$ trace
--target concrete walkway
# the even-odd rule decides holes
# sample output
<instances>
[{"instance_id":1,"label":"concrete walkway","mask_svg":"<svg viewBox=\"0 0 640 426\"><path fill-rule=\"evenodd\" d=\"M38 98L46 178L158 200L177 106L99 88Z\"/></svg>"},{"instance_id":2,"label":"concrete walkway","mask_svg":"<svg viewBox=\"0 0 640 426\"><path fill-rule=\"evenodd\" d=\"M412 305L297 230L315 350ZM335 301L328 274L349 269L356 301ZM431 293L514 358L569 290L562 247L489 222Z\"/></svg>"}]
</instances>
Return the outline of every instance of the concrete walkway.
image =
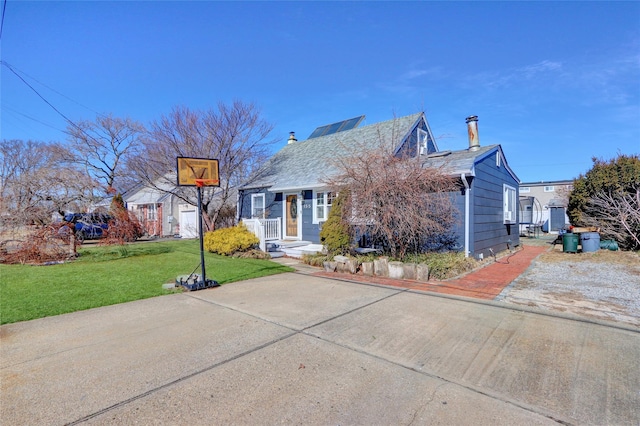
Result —
<instances>
[{"instance_id":1,"label":"concrete walkway","mask_svg":"<svg viewBox=\"0 0 640 426\"><path fill-rule=\"evenodd\" d=\"M467 424L480 425L551 424L636 425L640 423L640 334L637 330L518 309L494 302L431 294L402 288L350 282L296 273L290 273L231 284L218 288L154 298L0 327L0 417L4 425L69 424L170 424L174 425L247 424Z\"/></svg>"}]
</instances>

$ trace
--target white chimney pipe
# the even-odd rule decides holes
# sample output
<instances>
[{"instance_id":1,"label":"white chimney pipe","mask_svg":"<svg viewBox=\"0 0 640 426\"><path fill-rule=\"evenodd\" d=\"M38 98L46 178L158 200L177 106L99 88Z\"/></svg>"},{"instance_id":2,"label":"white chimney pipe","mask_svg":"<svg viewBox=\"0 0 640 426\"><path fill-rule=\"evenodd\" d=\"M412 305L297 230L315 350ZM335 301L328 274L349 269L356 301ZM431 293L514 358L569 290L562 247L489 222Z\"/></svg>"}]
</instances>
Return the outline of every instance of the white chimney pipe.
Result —
<instances>
[{"instance_id":1,"label":"white chimney pipe","mask_svg":"<svg viewBox=\"0 0 640 426\"><path fill-rule=\"evenodd\" d=\"M289 144L297 142L297 139L295 137L295 132L291 131L289 136L288 143Z\"/></svg>"},{"instance_id":2,"label":"white chimney pipe","mask_svg":"<svg viewBox=\"0 0 640 426\"><path fill-rule=\"evenodd\" d=\"M468 130L469 148L470 151L475 151L480 148L478 132L478 126L477 124L478 120L478 116L468 116L466 120Z\"/></svg>"}]
</instances>

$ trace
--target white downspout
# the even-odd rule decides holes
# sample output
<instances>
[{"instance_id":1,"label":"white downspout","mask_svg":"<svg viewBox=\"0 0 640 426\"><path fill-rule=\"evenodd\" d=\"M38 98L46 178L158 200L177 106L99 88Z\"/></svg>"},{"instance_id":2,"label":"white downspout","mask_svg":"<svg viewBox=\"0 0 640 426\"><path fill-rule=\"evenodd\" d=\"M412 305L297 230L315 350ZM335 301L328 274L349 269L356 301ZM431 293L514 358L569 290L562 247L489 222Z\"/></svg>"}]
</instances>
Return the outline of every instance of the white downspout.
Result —
<instances>
[{"instance_id":1,"label":"white downspout","mask_svg":"<svg viewBox=\"0 0 640 426\"><path fill-rule=\"evenodd\" d=\"M470 188L468 183L466 179L465 173L461 173L461 179L464 185L465 189L465 208L464 231L464 248L465 258L469 256L469 223L470 219L469 208L470 199L469 194Z\"/></svg>"},{"instance_id":2,"label":"white downspout","mask_svg":"<svg viewBox=\"0 0 640 426\"><path fill-rule=\"evenodd\" d=\"M236 193L236 213L235 224L238 225L241 220L242 216L241 207L242 207L240 202L241 198L240 191L239 189Z\"/></svg>"}]
</instances>

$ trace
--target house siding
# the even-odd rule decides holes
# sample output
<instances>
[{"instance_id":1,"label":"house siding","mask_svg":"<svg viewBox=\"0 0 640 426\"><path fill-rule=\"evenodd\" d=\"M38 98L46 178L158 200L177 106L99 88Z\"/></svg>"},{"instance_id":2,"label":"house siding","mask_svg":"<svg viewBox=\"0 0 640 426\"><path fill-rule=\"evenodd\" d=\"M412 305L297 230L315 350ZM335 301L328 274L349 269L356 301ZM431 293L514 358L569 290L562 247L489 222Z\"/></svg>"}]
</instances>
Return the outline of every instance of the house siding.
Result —
<instances>
[{"instance_id":1,"label":"house siding","mask_svg":"<svg viewBox=\"0 0 640 426\"><path fill-rule=\"evenodd\" d=\"M459 191L451 192L449 193L450 199L452 203L457 211L456 219L454 224L450 232L455 236L455 244L452 248L453 250L462 251L464 248L464 205L465 207L464 198L464 193L462 189Z\"/></svg>"},{"instance_id":2,"label":"house siding","mask_svg":"<svg viewBox=\"0 0 640 426\"><path fill-rule=\"evenodd\" d=\"M496 253L519 244L519 227L517 223L503 224L503 183L515 187L517 200L518 183L511 175L504 166L497 167L495 155L489 155L476 164L476 176L472 183L473 210L471 216L473 225L470 230L472 242L469 247L472 255L477 256L481 253L485 256L491 255L490 248Z\"/></svg>"},{"instance_id":3,"label":"house siding","mask_svg":"<svg viewBox=\"0 0 640 426\"><path fill-rule=\"evenodd\" d=\"M320 243L320 239L319 234L320 230L319 225L313 223L313 191L309 190L305 190L302 199L302 240L318 244Z\"/></svg>"}]
</instances>

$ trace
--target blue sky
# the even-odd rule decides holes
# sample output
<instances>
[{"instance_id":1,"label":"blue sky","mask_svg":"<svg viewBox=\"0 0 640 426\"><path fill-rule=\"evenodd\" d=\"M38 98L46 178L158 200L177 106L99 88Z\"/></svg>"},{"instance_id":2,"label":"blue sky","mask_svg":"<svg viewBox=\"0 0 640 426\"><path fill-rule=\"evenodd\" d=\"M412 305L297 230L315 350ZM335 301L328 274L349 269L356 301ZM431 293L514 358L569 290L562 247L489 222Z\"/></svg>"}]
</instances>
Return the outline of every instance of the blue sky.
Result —
<instances>
[{"instance_id":1,"label":"blue sky","mask_svg":"<svg viewBox=\"0 0 640 426\"><path fill-rule=\"evenodd\" d=\"M640 154L640 2L173 2L7 1L0 42L2 60L13 67L48 102L73 121L95 118L97 112L131 117L146 124L179 105L204 110L235 99L258 104L265 119L274 124L274 152L284 146L290 130L302 141L318 126L366 114L365 125L424 110L441 151L467 148L465 117L478 114L481 145L501 143L509 165L523 182L571 179L589 170L593 156L608 159L621 154ZM6 67L1 66L1 138L65 142L65 120Z\"/></svg>"}]
</instances>

